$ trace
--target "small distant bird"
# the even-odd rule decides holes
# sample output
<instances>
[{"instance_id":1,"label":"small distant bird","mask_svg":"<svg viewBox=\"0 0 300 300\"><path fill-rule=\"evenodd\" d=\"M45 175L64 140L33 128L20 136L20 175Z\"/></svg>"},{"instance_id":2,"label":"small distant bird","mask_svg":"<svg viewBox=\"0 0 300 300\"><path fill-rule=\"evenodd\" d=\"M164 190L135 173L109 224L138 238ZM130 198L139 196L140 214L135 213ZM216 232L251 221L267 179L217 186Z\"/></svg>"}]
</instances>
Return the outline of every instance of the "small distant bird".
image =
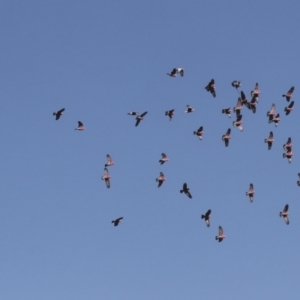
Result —
<instances>
[{"instance_id":1,"label":"small distant bird","mask_svg":"<svg viewBox=\"0 0 300 300\"><path fill-rule=\"evenodd\" d=\"M252 110L253 113L256 113L256 106L257 102L255 98L253 97L251 101L252 102L248 102L245 104L248 109Z\"/></svg>"},{"instance_id":2,"label":"small distant bird","mask_svg":"<svg viewBox=\"0 0 300 300\"><path fill-rule=\"evenodd\" d=\"M182 78L184 75L184 68L173 68L173 70L169 73L166 74L172 77L176 77L177 75L175 74L180 74Z\"/></svg>"},{"instance_id":3,"label":"small distant bird","mask_svg":"<svg viewBox=\"0 0 300 300\"><path fill-rule=\"evenodd\" d=\"M256 104L257 102L258 104L260 91L259 86L257 82L253 91L251 91L251 94L252 100L255 100Z\"/></svg>"},{"instance_id":4,"label":"small distant bird","mask_svg":"<svg viewBox=\"0 0 300 300\"><path fill-rule=\"evenodd\" d=\"M225 237L223 229L220 225L219 228L219 235L214 238L217 240L219 241L217 242L221 242L226 236Z\"/></svg>"},{"instance_id":5,"label":"small distant bird","mask_svg":"<svg viewBox=\"0 0 300 300\"><path fill-rule=\"evenodd\" d=\"M225 143L226 148L229 144L229 139L231 138L230 133L231 133L231 129L229 128L226 133L226 135L225 133L222 137L222 139Z\"/></svg>"},{"instance_id":6,"label":"small distant bird","mask_svg":"<svg viewBox=\"0 0 300 300\"><path fill-rule=\"evenodd\" d=\"M185 113L190 113L195 111L196 110L189 105L187 105L187 109L186 109Z\"/></svg>"},{"instance_id":7,"label":"small distant bird","mask_svg":"<svg viewBox=\"0 0 300 300\"><path fill-rule=\"evenodd\" d=\"M183 189L179 191L181 192L179 193L185 193L191 200L192 196L191 193L188 191L191 189L188 188L186 183L183 184Z\"/></svg>"},{"instance_id":8,"label":"small distant bird","mask_svg":"<svg viewBox=\"0 0 300 300\"><path fill-rule=\"evenodd\" d=\"M241 98L240 96L241 100L241 104L243 105L247 105L248 101L248 100L245 95L243 91L241 91Z\"/></svg>"},{"instance_id":9,"label":"small distant bird","mask_svg":"<svg viewBox=\"0 0 300 300\"><path fill-rule=\"evenodd\" d=\"M284 220L287 225L289 225L289 220L288 216L289 214L288 212L289 206L290 205L286 204L282 212L280 212L279 216L284 218Z\"/></svg>"},{"instance_id":10,"label":"small distant bird","mask_svg":"<svg viewBox=\"0 0 300 300\"><path fill-rule=\"evenodd\" d=\"M138 112L134 111L130 112L129 111L128 115L137 116L138 114Z\"/></svg>"},{"instance_id":11,"label":"small distant bird","mask_svg":"<svg viewBox=\"0 0 300 300\"><path fill-rule=\"evenodd\" d=\"M289 137L287 141L283 146L283 147L285 151L288 151L289 147L291 149L293 145L292 146L292 141L290 137Z\"/></svg>"},{"instance_id":12,"label":"small distant bird","mask_svg":"<svg viewBox=\"0 0 300 300\"><path fill-rule=\"evenodd\" d=\"M285 97L288 102L289 102L292 97L292 95L294 91L294 87L291 87L287 93L282 95L282 97Z\"/></svg>"},{"instance_id":13,"label":"small distant bird","mask_svg":"<svg viewBox=\"0 0 300 300\"><path fill-rule=\"evenodd\" d=\"M242 119L242 115L238 115L240 116L237 116L236 121L233 122L233 126L239 128L241 132L242 130L243 132Z\"/></svg>"},{"instance_id":14,"label":"small distant bird","mask_svg":"<svg viewBox=\"0 0 300 300\"><path fill-rule=\"evenodd\" d=\"M237 89L240 87L241 87L241 82L239 81L234 80L231 84L231 85Z\"/></svg>"},{"instance_id":15,"label":"small distant bird","mask_svg":"<svg viewBox=\"0 0 300 300\"><path fill-rule=\"evenodd\" d=\"M299 180L297 182L298 186L300 186L300 173L298 173Z\"/></svg>"},{"instance_id":16,"label":"small distant bird","mask_svg":"<svg viewBox=\"0 0 300 300\"><path fill-rule=\"evenodd\" d=\"M142 114L137 116L136 118L136 122L135 126L138 126L141 120L143 120L143 118L147 113L147 111Z\"/></svg>"},{"instance_id":17,"label":"small distant bird","mask_svg":"<svg viewBox=\"0 0 300 300\"><path fill-rule=\"evenodd\" d=\"M118 226L119 224L123 219L123 217L121 217L119 218L114 220L111 222L115 225L113 226Z\"/></svg>"},{"instance_id":18,"label":"small distant bird","mask_svg":"<svg viewBox=\"0 0 300 300\"><path fill-rule=\"evenodd\" d=\"M62 108L62 109L56 112L53 112L53 115L56 116L56 120L60 120L59 119L65 110L65 108Z\"/></svg>"},{"instance_id":19,"label":"small distant bird","mask_svg":"<svg viewBox=\"0 0 300 300\"><path fill-rule=\"evenodd\" d=\"M288 146L287 151L286 153L283 153L283 158L287 158L289 163L291 163L293 155L292 148L289 148Z\"/></svg>"},{"instance_id":20,"label":"small distant bird","mask_svg":"<svg viewBox=\"0 0 300 300\"><path fill-rule=\"evenodd\" d=\"M255 193L253 184L251 183L249 187L249 189L247 193L246 191L246 195L249 196L250 203L251 202L253 202L254 195Z\"/></svg>"},{"instance_id":21,"label":"small distant bird","mask_svg":"<svg viewBox=\"0 0 300 300\"><path fill-rule=\"evenodd\" d=\"M158 182L158 187L160 187L166 179L163 173L164 172L160 172L160 174L158 178L156 178L156 182Z\"/></svg>"},{"instance_id":22,"label":"small distant bird","mask_svg":"<svg viewBox=\"0 0 300 300\"><path fill-rule=\"evenodd\" d=\"M271 110L267 112L267 116L269 117L269 123L273 122L274 116L275 118L276 113L275 108L276 110L275 104L272 104L271 109Z\"/></svg>"},{"instance_id":23,"label":"small distant bird","mask_svg":"<svg viewBox=\"0 0 300 300\"><path fill-rule=\"evenodd\" d=\"M201 218L202 219L204 219L207 226L208 228L210 225L210 217L211 211L210 209L203 215L202 213Z\"/></svg>"},{"instance_id":24,"label":"small distant bird","mask_svg":"<svg viewBox=\"0 0 300 300\"><path fill-rule=\"evenodd\" d=\"M200 126L198 130L193 132L194 135L197 135L200 140L202 140L203 134L204 133L203 130L203 126Z\"/></svg>"},{"instance_id":25,"label":"small distant bird","mask_svg":"<svg viewBox=\"0 0 300 300\"><path fill-rule=\"evenodd\" d=\"M279 113L273 118L272 122L273 121L276 127L278 126L280 119L280 114Z\"/></svg>"},{"instance_id":26,"label":"small distant bird","mask_svg":"<svg viewBox=\"0 0 300 300\"><path fill-rule=\"evenodd\" d=\"M211 79L211 80L205 88L205 89L213 95L213 97L216 97L215 84L215 83L214 79Z\"/></svg>"},{"instance_id":27,"label":"small distant bird","mask_svg":"<svg viewBox=\"0 0 300 300\"><path fill-rule=\"evenodd\" d=\"M159 162L161 165L168 161L169 160L165 153L162 153L161 155L162 157L159 161Z\"/></svg>"},{"instance_id":28,"label":"small distant bird","mask_svg":"<svg viewBox=\"0 0 300 300\"><path fill-rule=\"evenodd\" d=\"M77 130L81 131L85 130L85 128L82 122L80 121L78 121L78 127L74 129Z\"/></svg>"},{"instance_id":29,"label":"small distant bird","mask_svg":"<svg viewBox=\"0 0 300 300\"><path fill-rule=\"evenodd\" d=\"M106 180L105 181L107 188L110 188L110 180L111 176L110 176L107 168L104 168L104 176L101 177L102 180Z\"/></svg>"},{"instance_id":30,"label":"small distant bird","mask_svg":"<svg viewBox=\"0 0 300 300\"><path fill-rule=\"evenodd\" d=\"M265 138L265 143L268 143L268 149L269 151L272 147L273 141L274 143L273 132L271 131L268 138L266 140Z\"/></svg>"},{"instance_id":31,"label":"small distant bird","mask_svg":"<svg viewBox=\"0 0 300 300\"><path fill-rule=\"evenodd\" d=\"M169 116L169 120L171 121L173 116L175 115L175 111L173 108L172 110L166 111L165 114L167 116Z\"/></svg>"},{"instance_id":32,"label":"small distant bird","mask_svg":"<svg viewBox=\"0 0 300 300\"><path fill-rule=\"evenodd\" d=\"M237 117L238 116L241 114L242 106L241 98L238 98L238 99L236 107L233 108L234 114L235 112Z\"/></svg>"},{"instance_id":33,"label":"small distant bird","mask_svg":"<svg viewBox=\"0 0 300 300\"><path fill-rule=\"evenodd\" d=\"M114 163L110 155L108 154L106 155L107 159L107 164L106 162L105 167L111 166L115 164Z\"/></svg>"},{"instance_id":34,"label":"small distant bird","mask_svg":"<svg viewBox=\"0 0 300 300\"><path fill-rule=\"evenodd\" d=\"M222 113L226 114L228 117L231 117L231 109L229 108L224 108L226 109L222 109Z\"/></svg>"},{"instance_id":35,"label":"small distant bird","mask_svg":"<svg viewBox=\"0 0 300 300\"><path fill-rule=\"evenodd\" d=\"M286 113L286 115L290 115L289 114L293 109L294 101L292 101L287 107L286 106L284 110Z\"/></svg>"}]
</instances>

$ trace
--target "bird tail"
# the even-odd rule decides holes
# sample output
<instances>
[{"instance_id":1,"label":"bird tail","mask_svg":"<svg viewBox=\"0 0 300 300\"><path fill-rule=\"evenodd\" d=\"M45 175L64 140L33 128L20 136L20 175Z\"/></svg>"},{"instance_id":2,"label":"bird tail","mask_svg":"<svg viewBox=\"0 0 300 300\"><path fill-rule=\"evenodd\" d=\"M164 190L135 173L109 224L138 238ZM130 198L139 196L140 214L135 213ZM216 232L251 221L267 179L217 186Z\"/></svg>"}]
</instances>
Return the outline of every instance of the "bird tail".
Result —
<instances>
[{"instance_id":1,"label":"bird tail","mask_svg":"<svg viewBox=\"0 0 300 300\"><path fill-rule=\"evenodd\" d=\"M218 236L216 236L215 239L218 240Z\"/></svg>"},{"instance_id":2,"label":"bird tail","mask_svg":"<svg viewBox=\"0 0 300 300\"><path fill-rule=\"evenodd\" d=\"M183 193L183 190L180 190L180 193Z\"/></svg>"},{"instance_id":3,"label":"bird tail","mask_svg":"<svg viewBox=\"0 0 300 300\"><path fill-rule=\"evenodd\" d=\"M166 117L168 115L168 111L166 111L165 113Z\"/></svg>"},{"instance_id":4,"label":"bird tail","mask_svg":"<svg viewBox=\"0 0 300 300\"><path fill-rule=\"evenodd\" d=\"M55 111L54 113L53 111L53 115L56 115Z\"/></svg>"},{"instance_id":5,"label":"bird tail","mask_svg":"<svg viewBox=\"0 0 300 300\"><path fill-rule=\"evenodd\" d=\"M201 219L205 218L205 216L203 215L201 215Z\"/></svg>"},{"instance_id":6,"label":"bird tail","mask_svg":"<svg viewBox=\"0 0 300 300\"><path fill-rule=\"evenodd\" d=\"M279 216L281 217L282 216L282 212L280 212Z\"/></svg>"},{"instance_id":7,"label":"bird tail","mask_svg":"<svg viewBox=\"0 0 300 300\"><path fill-rule=\"evenodd\" d=\"M192 133L195 135L198 133L195 131Z\"/></svg>"},{"instance_id":8,"label":"bird tail","mask_svg":"<svg viewBox=\"0 0 300 300\"><path fill-rule=\"evenodd\" d=\"M222 113L225 113L225 109L222 109Z\"/></svg>"}]
</instances>

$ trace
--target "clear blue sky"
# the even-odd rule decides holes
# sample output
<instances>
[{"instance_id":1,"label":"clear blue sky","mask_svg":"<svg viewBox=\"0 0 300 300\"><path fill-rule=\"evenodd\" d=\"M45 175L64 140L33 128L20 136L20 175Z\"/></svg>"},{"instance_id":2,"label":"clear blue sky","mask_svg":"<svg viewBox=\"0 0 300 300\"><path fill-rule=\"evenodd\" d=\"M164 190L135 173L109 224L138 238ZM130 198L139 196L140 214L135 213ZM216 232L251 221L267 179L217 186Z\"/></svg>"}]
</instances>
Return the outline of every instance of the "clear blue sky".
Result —
<instances>
[{"instance_id":1,"label":"clear blue sky","mask_svg":"<svg viewBox=\"0 0 300 300\"><path fill-rule=\"evenodd\" d=\"M0 61L1 117L0 286L0 298L4 300L117 299L135 300L170 299L299 299L300 207L297 174L300 170L299 105L299 1L265 1L41 1L4 1L0 5L1 57ZM260 84L261 94L256 114L243 108L244 133L232 127L232 120L221 113L222 108L235 106L238 94L231 84L234 79L242 81L242 89L248 97L256 82ZM101 177L108 152L116 163L109 169L111 176L111 188L107 189ZM280 96L295 85L293 112L287 117L282 113L287 102ZM274 102L282 120L277 128L268 122L266 114ZM282 157L283 145L288 137L292 137L294 156L291 164ZM137 128L134 119L126 114L133 110L149 112ZM290 226L279 218L279 213L287 202L290 206ZM165 74L175 67L185 67L185 77L170 78ZM217 98L213 98L204 88L213 77L216 83ZM228 128L233 128L229 147L225 148L221 138ZM272 150L268 151L264 140L272 129L275 140ZM184 181L189 184L193 200L179 193ZM212 209L211 227L207 228L200 215ZM214 240L221 224L227 237L221 244ZM252 182L256 192L253 204L245 194ZM155 180L162 170L167 179L158 190ZM203 141L199 141L192 133L202 125L204 129ZM55 121L52 113L64 107L66 111L59 121ZM158 162L163 151L171 160L161 167ZM176 114L171 122L163 113L174 108ZM87 129L82 132L74 131L80 119ZM122 216L125 220L117 227L113 227L112 220ZM187 103L197 110L192 114L184 114Z\"/></svg>"}]
</instances>

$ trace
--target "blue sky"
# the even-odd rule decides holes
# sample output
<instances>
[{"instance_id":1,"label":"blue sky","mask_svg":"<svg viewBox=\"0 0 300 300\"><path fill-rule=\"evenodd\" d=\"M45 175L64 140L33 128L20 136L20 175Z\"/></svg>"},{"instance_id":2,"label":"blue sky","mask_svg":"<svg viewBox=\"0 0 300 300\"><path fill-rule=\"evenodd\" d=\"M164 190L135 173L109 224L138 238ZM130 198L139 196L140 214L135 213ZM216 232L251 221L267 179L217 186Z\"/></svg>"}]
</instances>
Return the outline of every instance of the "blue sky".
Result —
<instances>
[{"instance_id":1,"label":"blue sky","mask_svg":"<svg viewBox=\"0 0 300 300\"><path fill-rule=\"evenodd\" d=\"M0 241L0 297L5 300L92 299L242 299L298 299L300 291L299 282L299 188L296 183L300 171L298 151L300 147L298 95L299 65L299 3L291 0L288 5L281 1L161 1L72 1L1 1L0 8L1 58L0 63L1 111L1 168ZM239 94L230 85L233 80L242 80L242 89L248 97L256 82L260 84L261 94L256 114L243 108L244 132L232 127L233 119L221 114L222 108L235 106ZM295 110L288 116L284 115L285 99L280 96L294 85ZM109 169L111 176L111 188L107 189L101 177L108 152L116 163ZM292 137L294 157L291 164L282 158L283 146L288 137ZM267 113L273 102L282 118L278 127L268 123ZM134 127L135 119L126 113L134 110L148 113L138 127ZM279 218L279 213L287 202L290 206L290 226ZM171 78L165 74L175 67L185 67L185 77ZM213 77L216 83L217 98L213 98L204 88ZM229 127L233 130L229 147L225 148L221 137ZM219 225L223 226L227 238L221 243L214 241ZM256 194L252 204L245 195L250 183L254 184ZM207 228L200 215L212 209L211 227ZM184 182L189 184L193 200L179 193ZM269 152L264 140L272 129L275 141ZM155 181L161 170L167 179L159 190ZM199 141L192 133L201 126L205 127L203 140ZM66 111L59 121L55 121L52 113L64 107ZM163 151L171 160L161 167L158 162ZM121 216L125 217L120 226L114 228L110 221ZM163 113L174 108L176 114L171 122ZM80 119L87 129L82 132L74 131ZM195 108L194 114L184 114L187 103Z\"/></svg>"}]
</instances>

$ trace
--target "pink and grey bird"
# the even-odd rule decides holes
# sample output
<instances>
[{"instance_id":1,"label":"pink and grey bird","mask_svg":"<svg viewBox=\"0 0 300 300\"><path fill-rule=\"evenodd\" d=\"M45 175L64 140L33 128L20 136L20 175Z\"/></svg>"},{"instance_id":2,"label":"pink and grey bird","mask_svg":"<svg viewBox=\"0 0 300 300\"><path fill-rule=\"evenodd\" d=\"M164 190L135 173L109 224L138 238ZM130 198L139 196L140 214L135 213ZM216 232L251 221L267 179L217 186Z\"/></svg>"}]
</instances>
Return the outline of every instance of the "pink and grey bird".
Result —
<instances>
[{"instance_id":1,"label":"pink and grey bird","mask_svg":"<svg viewBox=\"0 0 300 300\"><path fill-rule=\"evenodd\" d=\"M187 183L184 183L183 186L182 190L180 190L180 193L184 193L186 195L191 199L192 197L191 193L188 191L191 190L187 187Z\"/></svg>"},{"instance_id":2,"label":"pink and grey bird","mask_svg":"<svg viewBox=\"0 0 300 300\"><path fill-rule=\"evenodd\" d=\"M216 241L217 239L219 243L220 242L225 238L227 237L225 235L223 229L220 225L219 227L219 232L218 236L215 237Z\"/></svg>"},{"instance_id":3,"label":"pink and grey bird","mask_svg":"<svg viewBox=\"0 0 300 300\"><path fill-rule=\"evenodd\" d=\"M161 155L162 157L159 161L159 162L161 165L170 160L169 159L166 155L167 154L163 153Z\"/></svg>"},{"instance_id":4,"label":"pink and grey bird","mask_svg":"<svg viewBox=\"0 0 300 300\"><path fill-rule=\"evenodd\" d=\"M289 209L289 205L287 204L286 204L282 212L279 213L280 218L281 217L283 217L284 220L287 225L289 225L289 216L288 218L289 214L288 209Z\"/></svg>"},{"instance_id":5,"label":"pink and grey bird","mask_svg":"<svg viewBox=\"0 0 300 300\"><path fill-rule=\"evenodd\" d=\"M105 185L106 183L107 188L110 188L110 179L111 177L109 173L107 168L104 168L104 176L101 177L102 180L105 180Z\"/></svg>"},{"instance_id":6,"label":"pink and grey bird","mask_svg":"<svg viewBox=\"0 0 300 300\"><path fill-rule=\"evenodd\" d=\"M229 128L226 133L226 135L225 133L222 137L222 139L225 143L225 146L228 147L229 143L230 138L231 140L230 132L231 134L231 129Z\"/></svg>"},{"instance_id":7,"label":"pink and grey bird","mask_svg":"<svg viewBox=\"0 0 300 300\"><path fill-rule=\"evenodd\" d=\"M269 123L273 122L273 120L275 117L276 113L276 109L275 104L272 104L270 111L267 112L267 117L269 117Z\"/></svg>"},{"instance_id":8,"label":"pink and grey bird","mask_svg":"<svg viewBox=\"0 0 300 300\"><path fill-rule=\"evenodd\" d=\"M123 217L119 217L121 218L118 218L112 221L112 223L115 225L113 226L118 226L119 224L123 219Z\"/></svg>"},{"instance_id":9,"label":"pink and grey bird","mask_svg":"<svg viewBox=\"0 0 300 300\"><path fill-rule=\"evenodd\" d=\"M163 173L164 172L160 172L160 174L158 178L156 178L156 182L158 182L158 187L160 187L166 179Z\"/></svg>"},{"instance_id":10,"label":"pink and grey bird","mask_svg":"<svg viewBox=\"0 0 300 300\"><path fill-rule=\"evenodd\" d=\"M233 126L239 128L240 131L243 131L242 119L242 115L238 115L240 116L237 116L236 121L233 122Z\"/></svg>"},{"instance_id":11,"label":"pink and grey bird","mask_svg":"<svg viewBox=\"0 0 300 300\"><path fill-rule=\"evenodd\" d=\"M246 103L245 105L248 109L252 110L253 113L256 113L256 106L257 102L255 98L253 97L251 101Z\"/></svg>"},{"instance_id":12,"label":"pink and grey bird","mask_svg":"<svg viewBox=\"0 0 300 300\"><path fill-rule=\"evenodd\" d=\"M187 109L186 109L185 113L191 113L195 111L196 110L189 105L187 105Z\"/></svg>"},{"instance_id":13,"label":"pink and grey bird","mask_svg":"<svg viewBox=\"0 0 300 300\"><path fill-rule=\"evenodd\" d=\"M292 141L290 137L289 137L287 141L283 146L283 148L286 152L287 151L292 148L293 144L292 146Z\"/></svg>"},{"instance_id":14,"label":"pink and grey bird","mask_svg":"<svg viewBox=\"0 0 300 300\"><path fill-rule=\"evenodd\" d=\"M235 80L230 84L237 89L240 87L241 87L241 82L236 80Z\"/></svg>"},{"instance_id":15,"label":"pink and grey bird","mask_svg":"<svg viewBox=\"0 0 300 300\"><path fill-rule=\"evenodd\" d=\"M176 77L178 73L179 74L180 74L182 78L184 75L184 68L173 68L173 70L169 73L166 74L169 75L171 77Z\"/></svg>"},{"instance_id":16,"label":"pink and grey bird","mask_svg":"<svg viewBox=\"0 0 300 300\"><path fill-rule=\"evenodd\" d=\"M272 147L273 141L274 143L273 132L271 131L268 138L266 140L265 138L265 143L268 143L268 149L269 151Z\"/></svg>"},{"instance_id":17,"label":"pink and grey bird","mask_svg":"<svg viewBox=\"0 0 300 300\"><path fill-rule=\"evenodd\" d=\"M253 202L254 196L255 193L253 184L251 183L249 187L249 189L247 193L246 191L246 195L249 196L250 203L251 202Z\"/></svg>"},{"instance_id":18,"label":"pink and grey bird","mask_svg":"<svg viewBox=\"0 0 300 300\"><path fill-rule=\"evenodd\" d=\"M205 89L213 95L213 97L216 97L215 83L214 79L211 79L211 80L205 88Z\"/></svg>"},{"instance_id":19,"label":"pink and grey bird","mask_svg":"<svg viewBox=\"0 0 300 300\"><path fill-rule=\"evenodd\" d=\"M58 120L59 120L59 119L65 110L65 108L60 109L59 111L55 112L53 112L53 114L56 118L54 119Z\"/></svg>"},{"instance_id":20,"label":"pink and grey bird","mask_svg":"<svg viewBox=\"0 0 300 300\"><path fill-rule=\"evenodd\" d=\"M136 118L136 122L135 126L138 126L141 120L143 120L143 118L147 113L147 111L142 114L137 116Z\"/></svg>"},{"instance_id":21,"label":"pink and grey bird","mask_svg":"<svg viewBox=\"0 0 300 300\"><path fill-rule=\"evenodd\" d=\"M78 127L74 129L77 130L81 131L85 130L85 128L82 122L80 121L78 121Z\"/></svg>"},{"instance_id":22,"label":"pink and grey bird","mask_svg":"<svg viewBox=\"0 0 300 300\"><path fill-rule=\"evenodd\" d=\"M245 95L243 91L241 91L241 97L240 97L241 99L241 103L242 105L246 105L248 102L248 100Z\"/></svg>"},{"instance_id":23,"label":"pink and grey bird","mask_svg":"<svg viewBox=\"0 0 300 300\"><path fill-rule=\"evenodd\" d=\"M293 155L292 149L291 147L287 147L287 149L286 153L283 153L283 158L287 158L289 163L291 163Z\"/></svg>"},{"instance_id":24,"label":"pink and grey bird","mask_svg":"<svg viewBox=\"0 0 300 300\"><path fill-rule=\"evenodd\" d=\"M294 87L291 87L287 93L282 95L282 97L285 97L288 102L289 102L292 97L294 91Z\"/></svg>"},{"instance_id":25,"label":"pink and grey bird","mask_svg":"<svg viewBox=\"0 0 300 300\"><path fill-rule=\"evenodd\" d=\"M135 116L139 115L138 114L138 112L134 111L130 112L129 111L128 115Z\"/></svg>"},{"instance_id":26,"label":"pink and grey bird","mask_svg":"<svg viewBox=\"0 0 300 300\"><path fill-rule=\"evenodd\" d=\"M254 99L257 104L259 100L260 91L258 83L257 82L253 91L251 91L251 95L253 101Z\"/></svg>"},{"instance_id":27,"label":"pink and grey bird","mask_svg":"<svg viewBox=\"0 0 300 300\"><path fill-rule=\"evenodd\" d=\"M202 219L204 219L207 226L208 228L210 225L210 220L211 216L210 218L211 211L210 209L203 215L202 213L201 218Z\"/></svg>"},{"instance_id":28,"label":"pink and grey bird","mask_svg":"<svg viewBox=\"0 0 300 300\"><path fill-rule=\"evenodd\" d=\"M237 114L235 115L238 116L241 114L242 106L241 98L238 98L237 105L233 108L233 112Z\"/></svg>"},{"instance_id":29,"label":"pink and grey bird","mask_svg":"<svg viewBox=\"0 0 300 300\"><path fill-rule=\"evenodd\" d=\"M222 113L226 114L230 119L231 115L231 109L229 106L228 108L222 109Z\"/></svg>"},{"instance_id":30,"label":"pink and grey bird","mask_svg":"<svg viewBox=\"0 0 300 300\"><path fill-rule=\"evenodd\" d=\"M172 120L172 118L175 114L175 110L173 109L168 111L167 112L166 110L165 115L168 116L170 121Z\"/></svg>"},{"instance_id":31,"label":"pink and grey bird","mask_svg":"<svg viewBox=\"0 0 300 300\"><path fill-rule=\"evenodd\" d=\"M286 115L290 115L288 114L293 110L294 102L293 100L287 107L286 106L284 110L286 113Z\"/></svg>"},{"instance_id":32,"label":"pink and grey bird","mask_svg":"<svg viewBox=\"0 0 300 300\"><path fill-rule=\"evenodd\" d=\"M195 136L196 134L201 141L204 133L203 130L203 126L200 126L198 130L193 132L193 133Z\"/></svg>"},{"instance_id":33,"label":"pink and grey bird","mask_svg":"<svg viewBox=\"0 0 300 300\"><path fill-rule=\"evenodd\" d=\"M107 159L107 164L106 162L105 167L111 166L114 165L114 162L109 154L106 155Z\"/></svg>"}]
</instances>

